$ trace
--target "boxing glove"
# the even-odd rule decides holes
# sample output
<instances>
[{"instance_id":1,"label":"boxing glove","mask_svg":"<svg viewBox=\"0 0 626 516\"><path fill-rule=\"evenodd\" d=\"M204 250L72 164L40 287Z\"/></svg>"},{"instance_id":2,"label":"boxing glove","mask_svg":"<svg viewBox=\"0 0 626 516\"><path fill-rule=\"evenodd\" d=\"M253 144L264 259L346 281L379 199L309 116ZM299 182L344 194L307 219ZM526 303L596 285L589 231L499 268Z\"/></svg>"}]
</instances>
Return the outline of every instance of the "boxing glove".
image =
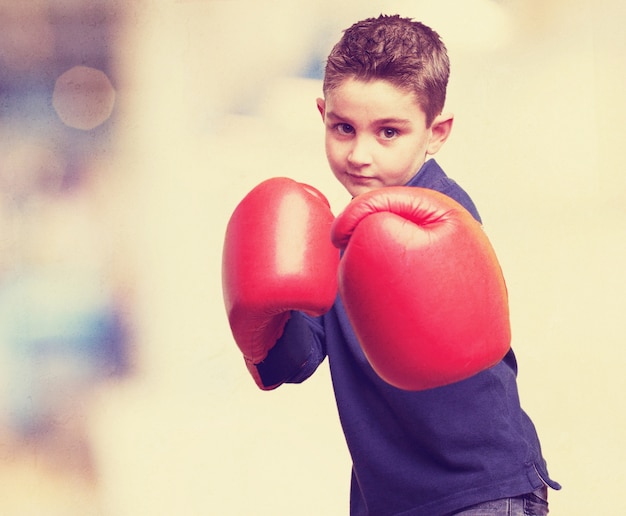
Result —
<instances>
[{"instance_id":1,"label":"boxing glove","mask_svg":"<svg viewBox=\"0 0 626 516\"><path fill-rule=\"evenodd\" d=\"M337 291L337 274L339 252L330 241L330 228L334 218L327 199L316 189L287 178L273 178L259 184L239 203L228 222L223 250L222 277L224 302L232 334L245 359L247 365L258 386L266 390L259 376L256 365L263 361L281 335L292 310L299 310L315 316L325 313L333 305Z\"/></svg>"},{"instance_id":2,"label":"boxing glove","mask_svg":"<svg viewBox=\"0 0 626 516\"><path fill-rule=\"evenodd\" d=\"M355 198L332 225L332 240L338 248L345 249L338 272L339 292L356 335L370 364L382 379L399 388L416 391L447 385L467 378L494 365L502 359L510 347L510 326L506 285L496 255L480 224L456 201L436 191L411 187L390 187L365 193Z\"/></svg>"}]
</instances>

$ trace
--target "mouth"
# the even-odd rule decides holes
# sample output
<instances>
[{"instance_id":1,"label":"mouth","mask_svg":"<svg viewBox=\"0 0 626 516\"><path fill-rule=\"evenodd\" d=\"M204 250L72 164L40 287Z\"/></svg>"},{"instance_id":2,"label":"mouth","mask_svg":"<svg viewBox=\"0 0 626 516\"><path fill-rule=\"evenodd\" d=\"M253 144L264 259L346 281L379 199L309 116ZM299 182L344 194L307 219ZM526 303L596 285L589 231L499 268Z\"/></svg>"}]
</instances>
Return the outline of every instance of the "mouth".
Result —
<instances>
[{"instance_id":1,"label":"mouth","mask_svg":"<svg viewBox=\"0 0 626 516\"><path fill-rule=\"evenodd\" d=\"M363 182L367 182L371 181L375 179L373 176L369 176L358 174L357 174L346 172L346 175L354 181Z\"/></svg>"}]
</instances>

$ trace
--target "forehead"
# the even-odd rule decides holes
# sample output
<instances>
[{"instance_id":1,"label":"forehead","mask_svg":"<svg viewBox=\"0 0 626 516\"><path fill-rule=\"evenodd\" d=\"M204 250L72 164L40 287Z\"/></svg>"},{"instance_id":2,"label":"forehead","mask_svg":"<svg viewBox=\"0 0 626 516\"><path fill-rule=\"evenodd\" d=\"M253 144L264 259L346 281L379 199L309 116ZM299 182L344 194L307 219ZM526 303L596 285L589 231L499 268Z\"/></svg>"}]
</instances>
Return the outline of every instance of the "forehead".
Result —
<instances>
[{"instance_id":1,"label":"forehead","mask_svg":"<svg viewBox=\"0 0 626 516\"><path fill-rule=\"evenodd\" d=\"M349 78L342 81L338 86L327 92L326 99L327 116L372 121L390 119L407 119L415 123L425 121L425 114L414 93L381 79L365 81Z\"/></svg>"}]
</instances>

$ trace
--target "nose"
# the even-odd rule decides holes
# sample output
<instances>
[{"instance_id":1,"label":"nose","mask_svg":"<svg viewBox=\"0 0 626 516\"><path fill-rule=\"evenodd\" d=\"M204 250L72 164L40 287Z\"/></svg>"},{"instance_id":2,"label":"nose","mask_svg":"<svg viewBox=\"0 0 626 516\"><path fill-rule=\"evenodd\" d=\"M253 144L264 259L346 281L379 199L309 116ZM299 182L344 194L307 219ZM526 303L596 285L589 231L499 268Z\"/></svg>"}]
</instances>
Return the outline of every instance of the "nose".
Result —
<instances>
[{"instance_id":1,"label":"nose","mask_svg":"<svg viewBox=\"0 0 626 516\"><path fill-rule=\"evenodd\" d=\"M369 165L372 163L372 151L370 143L365 137L361 136L353 139L351 148L347 158L350 165L357 167L361 167Z\"/></svg>"}]
</instances>

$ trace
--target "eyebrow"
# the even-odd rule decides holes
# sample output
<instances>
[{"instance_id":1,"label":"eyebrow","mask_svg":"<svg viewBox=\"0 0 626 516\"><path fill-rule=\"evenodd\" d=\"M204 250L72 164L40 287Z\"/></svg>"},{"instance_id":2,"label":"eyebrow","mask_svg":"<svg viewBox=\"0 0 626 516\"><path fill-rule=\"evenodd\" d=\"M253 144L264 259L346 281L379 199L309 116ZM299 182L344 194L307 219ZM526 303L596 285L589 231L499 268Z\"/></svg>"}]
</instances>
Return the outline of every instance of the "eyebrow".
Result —
<instances>
[{"instance_id":1,"label":"eyebrow","mask_svg":"<svg viewBox=\"0 0 626 516\"><path fill-rule=\"evenodd\" d=\"M373 122L377 125L410 125L411 123L410 119L398 118L390 117L376 120ZM332 111L328 111L325 116L335 120L346 120L347 122L351 122L349 118L341 115Z\"/></svg>"},{"instance_id":2,"label":"eyebrow","mask_svg":"<svg viewBox=\"0 0 626 516\"><path fill-rule=\"evenodd\" d=\"M393 125L407 125L411 124L411 121L407 119L399 118L384 118L386 119L377 120L376 122L381 125L386 125L388 124Z\"/></svg>"}]
</instances>

